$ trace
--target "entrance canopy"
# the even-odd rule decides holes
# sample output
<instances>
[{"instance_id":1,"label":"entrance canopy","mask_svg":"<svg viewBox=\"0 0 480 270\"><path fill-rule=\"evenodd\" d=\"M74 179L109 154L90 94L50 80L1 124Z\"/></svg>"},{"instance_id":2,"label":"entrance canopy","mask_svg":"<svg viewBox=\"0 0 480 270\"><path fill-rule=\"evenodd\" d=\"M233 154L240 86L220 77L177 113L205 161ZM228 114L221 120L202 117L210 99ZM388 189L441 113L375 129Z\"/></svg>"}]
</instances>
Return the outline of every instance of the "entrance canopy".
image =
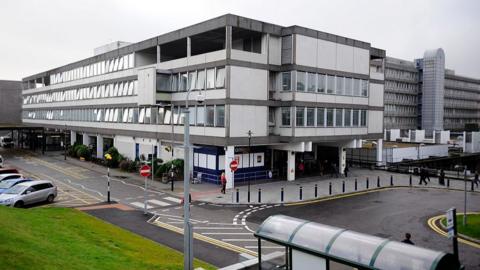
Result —
<instances>
[{"instance_id":1,"label":"entrance canopy","mask_svg":"<svg viewBox=\"0 0 480 270\"><path fill-rule=\"evenodd\" d=\"M282 215L273 215L263 222L255 234L256 237L282 245L292 249L339 263L362 269L380 269L397 270L410 269L414 270L459 269L459 264L453 255L382 238L339 228ZM288 269L292 269L292 261L295 266L295 256L290 260Z\"/></svg>"}]
</instances>

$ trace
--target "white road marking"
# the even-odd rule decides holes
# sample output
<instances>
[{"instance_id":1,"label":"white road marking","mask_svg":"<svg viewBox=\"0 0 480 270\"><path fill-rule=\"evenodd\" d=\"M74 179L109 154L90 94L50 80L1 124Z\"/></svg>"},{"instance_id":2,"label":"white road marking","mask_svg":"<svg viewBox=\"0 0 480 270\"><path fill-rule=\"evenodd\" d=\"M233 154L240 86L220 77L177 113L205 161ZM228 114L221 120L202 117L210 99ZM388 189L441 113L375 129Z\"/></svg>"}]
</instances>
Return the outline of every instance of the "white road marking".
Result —
<instances>
[{"instance_id":1,"label":"white road marking","mask_svg":"<svg viewBox=\"0 0 480 270\"><path fill-rule=\"evenodd\" d=\"M218 232L213 232L209 233L202 233L200 234L207 235L251 235L251 233L238 233L234 232L230 233Z\"/></svg>"},{"instance_id":2,"label":"white road marking","mask_svg":"<svg viewBox=\"0 0 480 270\"><path fill-rule=\"evenodd\" d=\"M222 241L231 242L256 242L259 240L255 239L222 239Z\"/></svg>"},{"instance_id":3,"label":"white road marking","mask_svg":"<svg viewBox=\"0 0 480 270\"><path fill-rule=\"evenodd\" d=\"M171 197L167 197L163 198L163 199L171 201L177 203L181 203L182 201L182 200L177 198Z\"/></svg>"},{"instance_id":4,"label":"white road marking","mask_svg":"<svg viewBox=\"0 0 480 270\"><path fill-rule=\"evenodd\" d=\"M144 208L144 203L138 202L134 202L130 203L130 204L135 206L139 208ZM147 204L147 209L149 209L153 208L153 207Z\"/></svg>"},{"instance_id":5,"label":"white road marking","mask_svg":"<svg viewBox=\"0 0 480 270\"><path fill-rule=\"evenodd\" d=\"M285 247L275 246L266 246L262 245L261 248L264 249L285 249ZM245 246L245 248L250 249L258 249L258 246Z\"/></svg>"},{"instance_id":6,"label":"white road marking","mask_svg":"<svg viewBox=\"0 0 480 270\"><path fill-rule=\"evenodd\" d=\"M194 229L207 230L211 229L218 230L232 230L243 229L240 227L194 227Z\"/></svg>"},{"instance_id":7,"label":"white road marking","mask_svg":"<svg viewBox=\"0 0 480 270\"><path fill-rule=\"evenodd\" d=\"M167 206L171 204L169 203L168 203L161 201L153 199L147 201L150 203L155 204L161 206Z\"/></svg>"}]
</instances>

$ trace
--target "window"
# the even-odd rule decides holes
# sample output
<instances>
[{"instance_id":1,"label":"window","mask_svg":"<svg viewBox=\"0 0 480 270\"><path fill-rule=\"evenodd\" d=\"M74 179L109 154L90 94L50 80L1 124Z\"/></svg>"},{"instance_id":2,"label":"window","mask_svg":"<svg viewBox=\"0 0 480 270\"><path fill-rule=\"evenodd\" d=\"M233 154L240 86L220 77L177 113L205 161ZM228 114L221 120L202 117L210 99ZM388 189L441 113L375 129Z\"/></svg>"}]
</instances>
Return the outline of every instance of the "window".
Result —
<instances>
[{"instance_id":1,"label":"window","mask_svg":"<svg viewBox=\"0 0 480 270\"><path fill-rule=\"evenodd\" d=\"M335 91L335 77L333 76L328 75L327 78L327 93L329 94L333 94Z\"/></svg>"},{"instance_id":2,"label":"window","mask_svg":"<svg viewBox=\"0 0 480 270\"><path fill-rule=\"evenodd\" d=\"M214 111L214 107L213 105L211 106L206 106L206 116L205 125L208 126L214 126Z\"/></svg>"},{"instance_id":3,"label":"window","mask_svg":"<svg viewBox=\"0 0 480 270\"><path fill-rule=\"evenodd\" d=\"M145 113L145 108L140 108L139 121L137 122L141 123L144 123ZM108 115L108 112L107 113Z\"/></svg>"},{"instance_id":4,"label":"window","mask_svg":"<svg viewBox=\"0 0 480 270\"><path fill-rule=\"evenodd\" d=\"M207 74L206 87L207 89L211 89L215 88L215 69L211 68L212 69L207 69Z\"/></svg>"},{"instance_id":5,"label":"window","mask_svg":"<svg viewBox=\"0 0 480 270\"><path fill-rule=\"evenodd\" d=\"M351 111L353 110L349 109L344 109L344 126L346 127L350 127L351 125Z\"/></svg>"},{"instance_id":6,"label":"window","mask_svg":"<svg viewBox=\"0 0 480 270\"><path fill-rule=\"evenodd\" d=\"M366 97L368 96L368 81L366 80L361 80L361 96Z\"/></svg>"},{"instance_id":7,"label":"window","mask_svg":"<svg viewBox=\"0 0 480 270\"><path fill-rule=\"evenodd\" d=\"M179 115L178 124L183 125L184 125L185 121L185 108L183 107L177 107L178 109Z\"/></svg>"},{"instance_id":8,"label":"window","mask_svg":"<svg viewBox=\"0 0 480 270\"><path fill-rule=\"evenodd\" d=\"M320 127L324 127L325 125L325 109L323 108L317 108L317 126Z\"/></svg>"},{"instance_id":9,"label":"window","mask_svg":"<svg viewBox=\"0 0 480 270\"><path fill-rule=\"evenodd\" d=\"M177 92L178 90L178 84L179 78L178 74L173 74L175 75L171 75L171 91L173 92Z\"/></svg>"},{"instance_id":10,"label":"window","mask_svg":"<svg viewBox=\"0 0 480 270\"><path fill-rule=\"evenodd\" d=\"M306 123L307 126L311 127L315 126L315 108L307 108Z\"/></svg>"},{"instance_id":11,"label":"window","mask_svg":"<svg viewBox=\"0 0 480 270\"><path fill-rule=\"evenodd\" d=\"M171 108L166 107L165 109L164 107L164 121L163 119L164 124L168 124L167 125L171 124L172 116Z\"/></svg>"},{"instance_id":12,"label":"window","mask_svg":"<svg viewBox=\"0 0 480 270\"><path fill-rule=\"evenodd\" d=\"M157 91L171 91L170 84L170 76L166 74L157 74ZM108 88L110 88L110 85L108 85ZM130 95L130 90L129 93Z\"/></svg>"},{"instance_id":13,"label":"window","mask_svg":"<svg viewBox=\"0 0 480 270\"><path fill-rule=\"evenodd\" d=\"M308 73L308 84L307 91L310 92L315 92L316 90L317 77L316 73Z\"/></svg>"},{"instance_id":14,"label":"window","mask_svg":"<svg viewBox=\"0 0 480 270\"><path fill-rule=\"evenodd\" d=\"M188 79L189 85L188 89L191 90L195 89L196 83L196 78L197 76L196 71L192 71L194 72L189 72L188 75Z\"/></svg>"},{"instance_id":15,"label":"window","mask_svg":"<svg viewBox=\"0 0 480 270\"><path fill-rule=\"evenodd\" d=\"M345 95L351 96L352 94L352 78L345 78Z\"/></svg>"},{"instance_id":16,"label":"window","mask_svg":"<svg viewBox=\"0 0 480 270\"><path fill-rule=\"evenodd\" d=\"M149 124L151 123L151 118L152 114L151 112L151 108L146 108L145 110L145 114L144 123Z\"/></svg>"},{"instance_id":17,"label":"window","mask_svg":"<svg viewBox=\"0 0 480 270\"><path fill-rule=\"evenodd\" d=\"M291 91L291 72L282 72L282 90L285 91Z\"/></svg>"},{"instance_id":18,"label":"window","mask_svg":"<svg viewBox=\"0 0 480 270\"><path fill-rule=\"evenodd\" d=\"M352 125L355 127L358 127L359 123L359 111L357 110L353 110L353 115L352 119L353 121Z\"/></svg>"},{"instance_id":19,"label":"window","mask_svg":"<svg viewBox=\"0 0 480 270\"><path fill-rule=\"evenodd\" d=\"M223 88L225 84L225 68L217 68L216 81L216 87L219 88Z\"/></svg>"},{"instance_id":20,"label":"window","mask_svg":"<svg viewBox=\"0 0 480 270\"><path fill-rule=\"evenodd\" d=\"M360 79L353 79L354 82L353 87L353 95L356 96L360 96Z\"/></svg>"},{"instance_id":21,"label":"window","mask_svg":"<svg viewBox=\"0 0 480 270\"><path fill-rule=\"evenodd\" d=\"M305 107L297 107L296 110L296 126L301 127L303 127L305 124Z\"/></svg>"},{"instance_id":22,"label":"window","mask_svg":"<svg viewBox=\"0 0 480 270\"><path fill-rule=\"evenodd\" d=\"M187 86L188 78L187 73L182 73L181 75L180 73L179 85L178 90L181 91L185 91L187 90Z\"/></svg>"},{"instance_id":23,"label":"window","mask_svg":"<svg viewBox=\"0 0 480 270\"><path fill-rule=\"evenodd\" d=\"M225 106L223 105L219 105L215 106L215 108L216 112L215 113L215 126L220 127L224 127L225 125Z\"/></svg>"},{"instance_id":24,"label":"window","mask_svg":"<svg viewBox=\"0 0 480 270\"><path fill-rule=\"evenodd\" d=\"M205 124L205 107L203 106L197 106L197 113L196 115L197 125L202 126Z\"/></svg>"},{"instance_id":25,"label":"window","mask_svg":"<svg viewBox=\"0 0 480 270\"><path fill-rule=\"evenodd\" d=\"M178 124L179 123L180 109L178 106L175 106L173 109L173 118L172 120L174 125Z\"/></svg>"},{"instance_id":26,"label":"window","mask_svg":"<svg viewBox=\"0 0 480 270\"><path fill-rule=\"evenodd\" d=\"M195 125L196 121L196 113L195 115L196 110L195 106L191 106L193 107L189 107L189 121L190 125Z\"/></svg>"},{"instance_id":27,"label":"window","mask_svg":"<svg viewBox=\"0 0 480 270\"><path fill-rule=\"evenodd\" d=\"M206 74L205 70L199 70L198 72L198 76L195 89L201 90L205 88L205 78Z\"/></svg>"},{"instance_id":28,"label":"window","mask_svg":"<svg viewBox=\"0 0 480 270\"><path fill-rule=\"evenodd\" d=\"M291 108L289 107L282 107L281 110L282 122L282 126L291 126Z\"/></svg>"},{"instance_id":29,"label":"window","mask_svg":"<svg viewBox=\"0 0 480 270\"><path fill-rule=\"evenodd\" d=\"M325 78L326 76L322 74L318 74L317 92L321 93L325 93L325 86L326 80Z\"/></svg>"},{"instance_id":30,"label":"window","mask_svg":"<svg viewBox=\"0 0 480 270\"><path fill-rule=\"evenodd\" d=\"M360 125L362 126L366 126L367 124L367 111L365 110L361 110L361 120Z\"/></svg>"},{"instance_id":31,"label":"window","mask_svg":"<svg viewBox=\"0 0 480 270\"><path fill-rule=\"evenodd\" d=\"M305 91L306 85L306 72L301 72L297 71L296 76L297 74L297 79L296 90L299 91Z\"/></svg>"},{"instance_id":32,"label":"window","mask_svg":"<svg viewBox=\"0 0 480 270\"><path fill-rule=\"evenodd\" d=\"M344 77L336 77L336 94L339 95L343 95L344 93Z\"/></svg>"},{"instance_id":33,"label":"window","mask_svg":"<svg viewBox=\"0 0 480 270\"><path fill-rule=\"evenodd\" d=\"M337 108L336 110L335 108L335 126L338 127L342 127L343 125L343 109L341 109Z\"/></svg>"},{"instance_id":34,"label":"window","mask_svg":"<svg viewBox=\"0 0 480 270\"><path fill-rule=\"evenodd\" d=\"M164 108L161 107L159 108L158 109L157 124L164 124Z\"/></svg>"},{"instance_id":35,"label":"window","mask_svg":"<svg viewBox=\"0 0 480 270\"><path fill-rule=\"evenodd\" d=\"M334 125L334 109L327 109L326 112L326 121L327 127L333 127Z\"/></svg>"}]
</instances>

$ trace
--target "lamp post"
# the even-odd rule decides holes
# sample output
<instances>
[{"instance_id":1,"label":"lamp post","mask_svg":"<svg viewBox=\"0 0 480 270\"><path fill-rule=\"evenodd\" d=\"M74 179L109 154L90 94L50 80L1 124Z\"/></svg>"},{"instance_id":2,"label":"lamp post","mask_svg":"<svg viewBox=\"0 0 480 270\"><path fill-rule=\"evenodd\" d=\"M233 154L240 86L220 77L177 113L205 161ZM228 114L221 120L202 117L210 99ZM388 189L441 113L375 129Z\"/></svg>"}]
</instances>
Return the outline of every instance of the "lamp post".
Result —
<instances>
[{"instance_id":1,"label":"lamp post","mask_svg":"<svg viewBox=\"0 0 480 270\"><path fill-rule=\"evenodd\" d=\"M455 168L457 169L458 175L461 170L465 171L464 172L464 209L463 222L463 226L466 226L467 222L467 166L456 165Z\"/></svg>"},{"instance_id":2,"label":"lamp post","mask_svg":"<svg viewBox=\"0 0 480 270\"><path fill-rule=\"evenodd\" d=\"M110 172L109 161L112 160L112 156L108 153L104 155L104 156L107 161L107 202L109 203L111 202L110 197Z\"/></svg>"},{"instance_id":3,"label":"lamp post","mask_svg":"<svg viewBox=\"0 0 480 270\"><path fill-rule=\"evenodd\" d=\"M251 157L251 137L253 133L250 129L247 133L248 137L248 167L250 170L251 165L250 161ZM248 187L247 200L250 204L250 189L251 185L250 180L251 180L249 176L248 179Z\"/></svg>"},{"instance_id":4,"label":"lamp post","mask_svg":"<svg viewBox=\"0 0 480 270\"><path fill-rule=\"evenodd\" d=\"M67 134L67 125L65 124L64 132L63 136L64 134L64 160L67 160L67 138L66 140Z\"/></svg>"}]
</instances>

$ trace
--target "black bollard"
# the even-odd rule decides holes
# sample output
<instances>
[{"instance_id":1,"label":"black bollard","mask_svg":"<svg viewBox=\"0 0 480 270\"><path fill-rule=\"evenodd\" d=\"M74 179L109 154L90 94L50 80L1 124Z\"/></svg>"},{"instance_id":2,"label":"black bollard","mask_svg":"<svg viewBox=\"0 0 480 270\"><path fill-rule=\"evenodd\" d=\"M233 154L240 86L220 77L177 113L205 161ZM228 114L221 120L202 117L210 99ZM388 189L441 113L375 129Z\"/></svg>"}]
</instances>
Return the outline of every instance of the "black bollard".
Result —
<instances>
[{"instance_id":1,"label":"black bollard","mask_svg":"<svg viewBox=\"0 0 480 270\"><path fill-rule=\"evenodd\" d=\"M261 188L259 188L258 191L258 202L261 203Z\"/></svg>"},{"instance_id":2,"label":"black bollard","mask_svg":"<svg viewBox=\"0 0 480 270\"><path fill-rule=\"evenodd\" d=\"M284 189L282 186L281 191L281 195L280 193L281 197L281 201L283 204L284 200Z\"/></svg>"},{"instance_id":3,"label":"black bollard","mask_svg":"<svg viewBox=\"0 0 480 270\"><path fill-rule=\"evenodd\" d=\"M329 186L329 195L333 194L332 193L332 184L330 181Z\"/></svg>"},{"instance_id":4,"label":"black bollard","mask_svg":"<svg viewBox=\"0 0 480 270\"><path fill-rule=\"evenodd\" d=\"M317 184L315 184L314 189L314 195L316 199L318 195L318 189Z\"/></svg>"},{"instance_id":5,"label":"black bollard","mask_svg":"<svg viewBox=\"0 0 480 270\"><path fill-rule=\"evenodd\" d=\"M367 176L366 181L366 189L369 189L369 179Z\"/></svg>"},{"instance_id":6,"label":"black bollard","mask_svg":"<svg viewBox=\"0 0 480 270\"><path fill-rule=\"evenodd\" d=\"M299 188L299 199L302 200L303 198L303 188L301 185Z\"/></svg>"},{"instance_id":7,"label":"black bollard","mask_svg":"<svg viewBox=\"0 0 480 270\"><path fill-rule=\"evenodd\" d=\"M410 173L409 182L409 186L412 186L412 176Z\"/></svg>"},{"instance_id":8,"label":"black bollard","mask_svg":"<svg viewBox=\"0 0 480 270\"><path fill-rule=\"evenodd\" d=\"M377 180L377 188L381 187L380 186L380 178L378 175Z\"/></svg>"},{"instance_id":9,"label":"black bollard","mask_svg":"<svg viewBox=\"0 0 480 270\"><path fill-rule=\"evenodd\" d=\"M390 180L390 186L393 186L393 175L391 175Z\"/></svg>"},{"instance_id":10,"label":"black bollard","mask_svg":"<svg viewBox=\"0 0 480 270\"><path fill-rule=\"evenodd\" d=\"M236 203L239 203L239 190L237 187L236 192Z\"/></svg>"},{"instance_id":11,"label":"black bollard","mask_svg":"<svg viewBox=\"0 0 480 270\"><path fill-rule=\"evenodd\" d=\"M345 181L342 181L342 193L346 192L345 191Z\"/></svg>"},{"instance_id":12,"label":"black bollard","mask_svg":"<svg viewBox=\"0 0 480 270\"><path fill-rule=\"evenodd\" d=\"M354 188L356 192L357 190L357 178L355 178Z\"/></svg>"},{"instance_id":13,"label":"black bollard","mask_svg":"<svg viewBox=\"0 0 480 270\"><path fill-rule=\"evenodd\" d=\"M450 186L450 180L451 179L447 178L447 188L451 187Z\"/></svg>"}]
</instances>

